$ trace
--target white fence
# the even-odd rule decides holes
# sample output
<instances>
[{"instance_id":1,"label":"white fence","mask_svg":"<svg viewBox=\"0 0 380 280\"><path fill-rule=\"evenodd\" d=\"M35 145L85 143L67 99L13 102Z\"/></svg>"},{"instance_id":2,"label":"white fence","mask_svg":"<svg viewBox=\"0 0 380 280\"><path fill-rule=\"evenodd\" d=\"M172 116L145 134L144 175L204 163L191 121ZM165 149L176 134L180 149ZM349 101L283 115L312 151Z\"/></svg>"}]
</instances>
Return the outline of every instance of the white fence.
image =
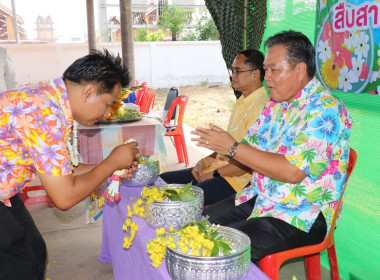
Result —
<instances>
[{"instance_id":1,"label":"white fence","mask_svg":"<svg viewBox=\"0 0 380 280\"><path fill-rule=\"evenodd\" d=\"M134 44L135 60L135 74L138 81L147 81L152 88L165 88L175 86L199 85L202 81L227 83L229 82L228 75L221 51L220 41L194 42L181 42L137 42ZM39 44L11 45L7 44L2 46L8 49L10 55L14 63L19 84L37 82L61 76L66 68L75 60L87 54L88 50L88 44ZM101 49L106 48L111 52L121 54L121 43L99 43L96 48Z\"/></svg>"}]
</instances>

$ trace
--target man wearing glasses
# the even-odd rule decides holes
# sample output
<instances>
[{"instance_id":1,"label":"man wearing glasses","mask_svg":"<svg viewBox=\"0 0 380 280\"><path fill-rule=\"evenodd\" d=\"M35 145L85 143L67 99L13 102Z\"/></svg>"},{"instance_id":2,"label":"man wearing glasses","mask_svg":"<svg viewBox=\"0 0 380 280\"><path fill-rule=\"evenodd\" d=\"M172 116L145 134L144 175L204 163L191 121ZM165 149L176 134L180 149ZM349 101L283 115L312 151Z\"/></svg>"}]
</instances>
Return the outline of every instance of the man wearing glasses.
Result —
<instances>
[{"instance_id":1,"label":"man wearing glasses","mask_svg":"<svg viewBox=\"0 0 380 280\"><path fill-rule=\"evenodd\" d=\"M236 90L241 92L242 94L234 105L229 121L227 131L234 137L236 141L241 141L250 126L254 124L269 98L265 88L262 83L265 74L263 67L264 55L259 51L250 49L241 52L236 56L229 72L231 77L232 87ZM161 173L160 177L168 183L185 184L191 182L204 190L204 205L210 205L226 198L234 194L244 188L250 182L252 170L225 156L214 152L208 156L198 161L194 168L190 168L176 171Z\"/></svg>"}]
</instances>

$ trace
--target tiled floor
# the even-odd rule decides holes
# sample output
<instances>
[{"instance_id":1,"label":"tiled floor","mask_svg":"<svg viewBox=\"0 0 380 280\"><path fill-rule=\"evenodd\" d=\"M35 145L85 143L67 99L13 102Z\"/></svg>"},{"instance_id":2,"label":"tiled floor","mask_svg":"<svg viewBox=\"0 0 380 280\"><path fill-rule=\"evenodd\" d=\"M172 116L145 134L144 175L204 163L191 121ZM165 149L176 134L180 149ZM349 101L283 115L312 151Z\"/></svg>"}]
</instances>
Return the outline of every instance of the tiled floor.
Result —
<instances>
[{"instance_id":1,"label":"tiled floor","mask_svg":"<svg viewBox=\"0 0 380 280\"><path fill-rule=\"evenodd\" d=\"M96 259L100 251L102 218L98 219L95 224L86 224L86 220L84 207L84 203L79 204L67 211L63 212L55 208L49 208L47 203L39 203L28 206L32 215L46 242L48 250L48 266L46 275L46 279L55 280L109 280L114 279L113 274L112 265L100 262ZM280 275L281 280L305 279L305 275L302 261L297 261L285 265L281 270ZM196 147L190 140L189 129L185 129L190 165L191 167L202 157L210 153L210 151ZM167 136L165 142L168 155L168 165L170 170L182 169L186 166L182 163L178 163L174 146ZM328 271L322 268L322 279L330 279ZM148 279L129 279L127 274L125 280L150 280Z\"/></svg>"}]
</instances>

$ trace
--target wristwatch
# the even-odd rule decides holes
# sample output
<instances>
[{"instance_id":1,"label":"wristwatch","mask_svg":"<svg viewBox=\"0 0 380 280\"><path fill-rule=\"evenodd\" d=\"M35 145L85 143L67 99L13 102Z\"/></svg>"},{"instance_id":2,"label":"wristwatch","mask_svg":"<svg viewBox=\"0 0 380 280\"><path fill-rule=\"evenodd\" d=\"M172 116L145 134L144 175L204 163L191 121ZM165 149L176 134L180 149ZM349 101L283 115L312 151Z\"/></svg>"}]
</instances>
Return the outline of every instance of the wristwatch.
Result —
<instances>
[{"instance_id":1,"label":"wristwatch","mask_svg":"<svg viewBox=\"0 0 380 280\"><path fill-rule=\"evenodd\" d=\"M241 143L238 142L236 142L229 148L228 152L228 156L231 158L233 158L235 155L237 150L237 146Z\"/></svg>"},{"instance_id":2,"label":"wristwatch","mask_svg":"<svg viewBox=\"0 0 380 280\"><path fill-rule=\"evenodd\" d=\"M219 173L218 169L215 169L213 172L213 177L220 177L220 173Z\"/></svg>"}]
</instances>

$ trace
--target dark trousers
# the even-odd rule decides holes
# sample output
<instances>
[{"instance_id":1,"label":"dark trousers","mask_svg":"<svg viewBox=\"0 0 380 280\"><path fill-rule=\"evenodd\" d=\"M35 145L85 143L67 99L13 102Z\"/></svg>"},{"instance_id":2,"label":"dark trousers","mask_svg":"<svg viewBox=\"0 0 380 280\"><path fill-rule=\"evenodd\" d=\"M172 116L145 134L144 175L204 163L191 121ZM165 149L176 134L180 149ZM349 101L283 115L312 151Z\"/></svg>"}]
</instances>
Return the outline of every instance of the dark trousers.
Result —
<instances>
[{"instance_id":1,"label":"dark trousers","mask_svg":"<svg viewBox=\"0 0 380 280\"><path fill-rule=\"evenodd\" d=\"M12 207L7 207L0 201L0 280L40 280L44 279L45 268L46 264L46 245L31 216L29 212L24 205L23 201L17 195L11 199Z\"/></svg>"},{"instance_id":2,"label":"dark trousers","mask_svg":"<svg viewBox=\"0 0 380 280\"><path fill-rule=\"evenodd\" d=\"M191 172L193 168L188 168L186 169L161 173L160 176L166 183L171 184L186 184L191 182L195 185L201 188L204 192L204 204L205 206L213 204L226 198L236 193L229 183L222 177L217 177L205 180L206 181L199 182L194 178Z\"/></svg>"},{"instance_id":3,"label":"dark trousers","mask_svg":"<svg viewBox=\"0 0 380 280\"><path fill-rule=\"evenodd\" d=\"M203 216L208 215L211 223L227 226L240 230L248 235L251 240L251 260L255 263L267 255L278 252L291 249L314 244L318 244L324 240L327 229L325 218L321 212L308 234L307 233L281 220L271 217L263 217L247 219L252 212L255 203L256 197L238 206L235 206L235 195L204 209Z\"/></svg>"}]
</instances>

